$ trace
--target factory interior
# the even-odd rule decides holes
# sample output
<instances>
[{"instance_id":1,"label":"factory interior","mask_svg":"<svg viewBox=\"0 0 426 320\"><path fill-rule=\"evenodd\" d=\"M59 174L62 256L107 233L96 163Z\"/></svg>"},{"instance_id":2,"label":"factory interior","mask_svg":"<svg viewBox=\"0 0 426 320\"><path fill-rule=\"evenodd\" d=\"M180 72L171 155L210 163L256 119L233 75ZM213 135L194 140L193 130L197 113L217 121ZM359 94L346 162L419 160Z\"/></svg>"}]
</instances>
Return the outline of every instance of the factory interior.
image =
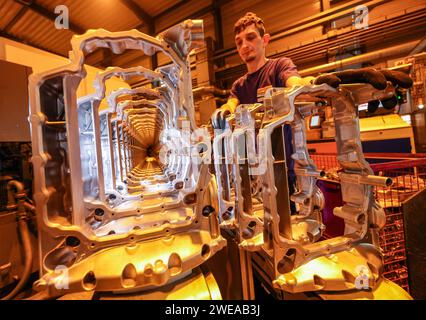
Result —
<instances>
[{"instance_id":1,"label":"factory interior","mask_svg":"<svg viewBox=\"0 0 426 320\"><path fill-rule=\"evenodd\" d=\"M426 300L426 91L426 0L155 0L0 0L0 300L219 300L242 301L313 300Z\"/></svg>"}]
</instances>

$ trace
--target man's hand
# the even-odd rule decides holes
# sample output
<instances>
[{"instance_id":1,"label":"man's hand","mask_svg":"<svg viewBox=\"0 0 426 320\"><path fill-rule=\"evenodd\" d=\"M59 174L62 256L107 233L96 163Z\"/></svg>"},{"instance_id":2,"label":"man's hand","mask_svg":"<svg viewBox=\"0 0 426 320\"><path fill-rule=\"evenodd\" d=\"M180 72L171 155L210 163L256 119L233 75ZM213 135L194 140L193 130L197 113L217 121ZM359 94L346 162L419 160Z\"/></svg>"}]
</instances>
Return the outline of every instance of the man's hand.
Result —
<instances>
[{"instance_id":1,"label":"man's hand","mask_svg":"<svg viewBox=\"0 0 426 320\"><path fill-rule=\"evenodd\" d=\"M225 121L226 117L227 117L235 112L235 110L239 103L238 99L234 98L229 98L226 104L223 105L212 114L211 119L212 127L215 129L224 129L225 125Z\"/></svg>"},{"instance_id":2,"label":"man's hand","mask_svg":"<svg viewBox=\"0 0 426 320\"><path fill-rule=\"evenodd\" d=\"M320 84L325 83L335 88L336 88L341 84L368 83L378 90L384 90L387 86L387 81L389 81L397 88L410 88L413 83L412 79L406 74L400 71L388 70L377 70L373 68L363 68L361 69L356 69L348 70L327 74L321 75L315 79L314 84ZM381 101L384 108L389 109L393 109L398 103L396 96ZM378 109L380 101L376 100L368 102L368 111L372 113Z\"/></svg>"}]
</instances>

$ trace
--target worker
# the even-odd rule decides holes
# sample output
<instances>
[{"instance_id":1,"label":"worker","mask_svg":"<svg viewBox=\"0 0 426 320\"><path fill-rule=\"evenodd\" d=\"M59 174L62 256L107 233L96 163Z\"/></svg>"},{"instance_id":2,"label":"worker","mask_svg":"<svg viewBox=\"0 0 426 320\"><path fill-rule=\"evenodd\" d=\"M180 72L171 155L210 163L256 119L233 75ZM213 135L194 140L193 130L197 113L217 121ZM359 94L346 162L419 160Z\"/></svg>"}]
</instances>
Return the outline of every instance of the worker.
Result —
<instances>
[{"instance_id":1,"label":"worker","mask_svg":"<svg viewBox=\"0 0 426 320\"><path fill-rule=\"evenodd\" d=\"M234 28L235 43L240 57L246 65L248 72L233 83L231 90L231 95L226 104L221 107L213 116L212 120L214 128L222 128L221 122L227 115L233 113L239 104L250 104L257 103L257 95L258 89L270 86L275 87L288 87L305 84L299 75L296 67L290 58L283 57L276 59L270 59L266 58L266 48L270 39L270 35L266 33L263 20L253 13L249 12L235 23ZM294 161L290 158L293 153L291 125L285 123L284 127L285 147L289 191L290 195L294 193L295 178L294 169ZM291 202L291 211L295 212L296 210L293 202Z\"/></svg>"},{"instance_id":2,"label":"worker","mask_svg":"<svg viewBox=\"0 0 426 320\"><path fill-rule=\"evenodd\" d=\"M234 27L235 43L240 57L246 65L248 72L233 83L230 96L225 104L214 113L211 120L214 127L220 127L220 121L230 114L235 112L236 108L239 104L252 104L257 102L257 93L258 89L270 86L275 87L288 87L300 85L325 83L335 88L341 84L360 83L368 83L380 90L385 89L389 80L395 87L408 88L412 87L412 79L403 72L391 70L378 70L371 68L352 69L321 75L317 78L311 77L300 78L296 67L290 58L284 57L269 60L266 56L266 47L270 40L270 36L265 30L263 20L253 13L249 12L235 23ZM398 104L395 96L381 102L386 109L392 109ZM379 103L375 101L369 105L369 112L376 111Z\"/></svg>"},{"instance_id":3,"label":"worker","mask_svg":"<svg viewBox=\"0 0 426 320\"><path fill-rule=\"evenodd\" d=\"M408 76L401 72L386 70L377 70L373 68L365 68L353 70L348 70L322 75L316 78L312 77L301 78L295 65L290 58L284 57L269 60L266 56L266 48L270 40L270 35L266 32L263 20L252 12L248 12L235 23L234 28L235 43L240 57L246 65L248 72L233 83L230 96L225 104L214 112L211 119L213 128L223 129L225 124L224 119L235 111L239 104L253 104L258 102L257 97L258 89L270 86L275 87L289 87L308 84L320 84L325 83L335 88L341 84L354 83L368 83L377 89L386 89L387 81L391 81L393 85L408 88L412 86L412 80ZM294 162L291 157L293 150L291 126L287 123L284 127L284 137L289 191L290 195L294 192L295 186ZM396 97L392 97L382 102L383 106L388 109L394 108L397 103ZM379 101L370 101L367 109L371 112L375 112L379 105ZM291 201L291 211L295 214L295 206Z\"/></svg>"}]
</instances>

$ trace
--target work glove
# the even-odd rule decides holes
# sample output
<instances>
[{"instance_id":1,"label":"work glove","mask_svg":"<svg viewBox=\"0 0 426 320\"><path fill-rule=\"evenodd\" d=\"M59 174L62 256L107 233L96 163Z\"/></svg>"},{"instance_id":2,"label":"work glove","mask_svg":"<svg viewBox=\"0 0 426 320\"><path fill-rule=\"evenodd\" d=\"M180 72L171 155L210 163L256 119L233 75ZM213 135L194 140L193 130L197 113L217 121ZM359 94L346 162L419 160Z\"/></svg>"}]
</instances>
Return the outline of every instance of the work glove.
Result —
<instances>
[{"instance_id":1,"label":"work glove","mask_svg":"<svg viewBox=\"0 0 426 320\"><path fill-rule=\"evenodd\" d=\"M335 88L336 88L341 84L366 83L371 84L375 89L382 90L387 87L387 81L390 81L396 89L401 88L407 89L411 87L413 83L412 79L406 74L400 71L390 70L377 70L373 68L364 68L360 69L353 69L327 74L321 75L314 80L314 84L320 84L325 83ZM376 100L368 102L368 111L371 113L375 112L378 108L380 103L381 102L384 108L389 110L394 108L398 103L398 98L394 95L393 97L381 101Z\"/></svg>"},{"instance_id":2,"label":"work glove","mask_svg":"<svg viewBox=\"0 0 426 320\"><path fill-rule=\"evenodd\" d=\"M226 118L233 113L235 108L230 104L227 103L223 105L220 108L215 110L211 117L211 121L213 129L225 129L226 123Z\"/></svg>"}]
</instances>

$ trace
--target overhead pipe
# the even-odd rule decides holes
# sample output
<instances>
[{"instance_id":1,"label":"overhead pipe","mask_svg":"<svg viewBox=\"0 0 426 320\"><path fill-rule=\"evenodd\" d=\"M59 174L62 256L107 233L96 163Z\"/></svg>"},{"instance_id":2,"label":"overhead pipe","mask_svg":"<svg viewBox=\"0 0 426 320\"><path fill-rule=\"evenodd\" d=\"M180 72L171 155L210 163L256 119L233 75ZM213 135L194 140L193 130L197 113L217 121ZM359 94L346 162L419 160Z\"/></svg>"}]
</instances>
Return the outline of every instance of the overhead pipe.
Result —
<instances>
[{"instance_id":1,"label":"overhead pipe","mask_svg":"<svg viewBox=\"0 0 426 320\"><path fill-rule=\"evenodd\" d=\"M373 0L366 3L362 3L365 1L354 1L348 4L342 5L342 6L325 11L307 18L294 24L288 28L281 32L276 33L271 35L270 41L274 41L280 39L284 37L316 26L321 25L331 20L337 19L341 17L349 14L354 11L355 7L347 8L349 4L353 6L358 4L362 4L369 8L391 1L389 0ZM237 53L236 47L232 47L227 49L216 51L213 60L224 58Z\"/></svg>"},{"instance_id":2,"label":"overhead pipe","mask_svg":"<svg viewBox=\"0 0 426 320\"><path fill-rule=\"evenodd\" d=\"M413 49L418 43L418 41L413 41L388 48L375 51L369 53L363 54L348 58L314 67L306 69L299 71L300 76L306 76L321 73L351 65L388 57L394 55L398 54L403 55Z\"/></svg>"},{"instance_id":3,"label":"overhead pipe","mask_svg":"<svg viewBox=\"0 0 426 320\"><path fill-rule=\"evenodd\" d=\"M319 26L323 24L332 20L335 20L342 17L353 13L356 7L352 7L343 11L338 12L320 19L317 19L309 23L303 24L297 27L272 35L270 41L274 41L298 32L314 27ZM374 0L368 2L362 5L371 9L371 8L384 3L389 2L389 0Z\"/></svg>"},{"instance_id":4,"label":"overhead pipe","mask_svg":"<svg viewBox=\"0 0 426 320\"><path fill-rule=\"evenodd\" d=\"M304 60L308 57L310 61L313 60L313 53L322 57L325 54L326 46L336 46L339 44L344 46L346 43L350 43L361 31L352 30L351 32L344 34L336 40L324 39L311 43L310 45L291 49L285 51L286 56L299 61ZM359 37L360 45L365 41L368 41L378 37L384 30L391 32L399 31L401 27L399 23L395 24L395 22L389 21L384 24L378 24L374 30L370 29L368 31L372 34L366 38L364 33L360 39ZM419 14L404 16L402 20L403 25L410 23L417 22L422 21L425 15L425 11L423 10L418 13ZM271 58L281 56L284 52L271 55ZM217 70L216 73L226 71L225 70ZM243 63L239 66L243 67ZM238 66L234 66L231 68L235 68ZM396 31L389 31L394 30Z\"/></svg>"},{"instance_id":5,"label":"overhead pipe","mask_svg":"<svg viewBox=\"0 0 426 320\"><path fill-rule=\"evenodd\" d=\"M358 37L358 34L354 34L345 34L340 38L336 40L330 41L325 40L312 44L307 47L301 47L293 49L287 51L287 56L291 57L292 56L297 60L301 60L300 58L303 54L312 58L312 52L315 52L315 54L321 53L321 55L327 51L347 46L353 45L355 43L353 41L354 37ZM383 38L384 29L388 35L393 32L397 32L402 30L401 25L390 22L385 25L382 25L372 30L368 30L367 35L363 34L362 39L360 36L357 40L357 44L361 45L366 42L375 40L380 37ZM405 21L408 25L409 22L412 25L409 27L419 26L419 27L425 23L420 21L420 24L413 24L412 20L416 21L417 16ZM324 47L324 43L326 43L326 47ZM272 55L276 56L277 54Z\"/></svg>"},{"instance_id":6,"label":"overhead pipe","mask_svg":"<svg viewBox=\"0 0 426 320\"><path fill-rule=\"evenodd\" d=\"M202 87L201 87L193 89L193 94L194 98L204 94L211 94L219 96L228 96L230 92L229 90L220 89L214 86L204 86Z\"/></svg>"}]
</instances>

